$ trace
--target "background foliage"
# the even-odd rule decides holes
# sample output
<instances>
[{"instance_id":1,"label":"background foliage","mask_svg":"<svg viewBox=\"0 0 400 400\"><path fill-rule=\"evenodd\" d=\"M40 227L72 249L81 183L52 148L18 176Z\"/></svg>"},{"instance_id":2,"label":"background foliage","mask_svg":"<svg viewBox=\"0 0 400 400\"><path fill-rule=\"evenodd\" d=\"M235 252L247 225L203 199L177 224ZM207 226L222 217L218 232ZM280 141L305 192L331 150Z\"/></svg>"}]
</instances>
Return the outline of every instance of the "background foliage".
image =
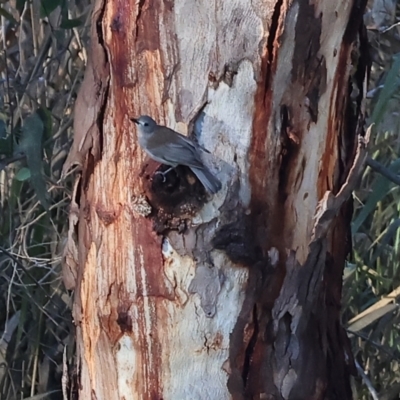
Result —
<instances>
[{"instance_id":1,"label":"background foliage","mask_svg":"<svg viewBox=\"0 0 400 400\"><path fill-rule=\"evenodd\" d=\"M63 375L73 375L73 371L67 371L67 365L73 365L74 335L71 313L71 299L61 280L61 247L66 230L69 198L68 181L60 183L61 168L71 143L72 112L77 90L82 79L86 61L87 26L90 12L88 1L46 0L18 0L0 2L1 31L0 36L0 298L0 399L62 399L61 383ZM64 396L70 388L64 384Z\"/></svg>"},{"instance_id":2,"label":"background foliage","mask_svg":"<svg viewBox=\"0 0 400 400\"><path fill-rule=\"evenodd\" d=\"M369 167L365 170L360 188L355 195L355 212L352 225L353 239L353 254L345 272L343 297L343 320L352 341L355 360L359 375L353 382L354 399L378 399L383 400L398 399L400 395L400 337L399 333L400 319L397 299L400 295L400 174L400 138L399 134L400 122L399 116L400 60L400 4L395 0L376 0L370 2L365 18L370 42L370 50L373 61L369 86L368 123L375 123L375 133L371 138Z\"/></svg>"},{"instance_id":3,"label":"background foliage","mask_svg":"<svg viewBox=\"0 0 400 400\"><path fill-rule=\"evenodd\" d=\"M69 393L72 389L67 378L74 383L74 371L68 368L74 364L74 334L71 313L71 296L65 291L61 278L62 247L66 233L70 185L68 180L60 182L61 169L71 143L73 106L86 63L86 50L90 9L89 0L1 0L0 5L1 30L0 37L0 378L0 400L19 399L49 399L70 398ZM400 294L400 180L399 135L400 7L395 0L376 0L370 2L366 18L373 62L369 95L369 123L375 122L376 128L371 144L369 167L365 170L360 189L356 194L353 228L354 252L344 274L343 321L351 338L359 376L353 379L354 397L358 399L398 399L400 391L400 325L397 299Z\"/></svg>"}]
</instances>

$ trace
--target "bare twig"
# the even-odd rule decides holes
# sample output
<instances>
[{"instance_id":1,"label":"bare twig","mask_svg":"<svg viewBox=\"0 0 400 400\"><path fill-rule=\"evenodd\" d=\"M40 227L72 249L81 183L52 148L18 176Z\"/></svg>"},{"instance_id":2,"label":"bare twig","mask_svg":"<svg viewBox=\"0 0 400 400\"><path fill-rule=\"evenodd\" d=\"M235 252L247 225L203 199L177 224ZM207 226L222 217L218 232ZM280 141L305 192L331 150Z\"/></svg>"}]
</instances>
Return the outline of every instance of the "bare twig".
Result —
<instances>
[{"instance_id":1,"label":"bare twig","mask_svg":"<svg viewBox=\"0 0 400 400\"><path fill-rule=\"evenodd\" d=\"M355 359L355 364L358 372L360 376L366 385L370 393L373 400L379 400L379 398L378 394L372 384L370 380L358 362Z\"/></svg>"},{"instance_id":2,"label":"bare twig","mask_svg":"<svg viewBox=\"0 0 400 400\"><path fill-rule=\"evenodd\" d=\"M398 185L400 185L400 175L394 173L380 163L370 157L368 157L366 161L366 166L367 164L370 168L379 173L387 179Z\"/></svg>"},{"instance_id":3,"label":"bare twig","mask_svg":"<svg viewBox=\"0 0 400 400\"><path fill-rule=\"evenodd\" d=\"M62 386L63 400L68 400L68 395L67 388L69 379L68 378L68 370L67 359L67 355L66 351L67 347L65 344L63 352L63 369L61 381Z\"/></svg>"}]
</instances>

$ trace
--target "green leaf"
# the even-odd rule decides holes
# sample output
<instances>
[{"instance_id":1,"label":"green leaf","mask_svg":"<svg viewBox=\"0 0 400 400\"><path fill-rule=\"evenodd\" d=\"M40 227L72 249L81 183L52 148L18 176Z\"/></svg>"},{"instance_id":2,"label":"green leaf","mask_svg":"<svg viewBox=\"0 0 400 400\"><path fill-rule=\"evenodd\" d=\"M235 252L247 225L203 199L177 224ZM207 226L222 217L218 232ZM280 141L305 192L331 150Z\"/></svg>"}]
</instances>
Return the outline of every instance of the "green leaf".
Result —
<instances>
[{"instance_id":1,"label":"green leaf","mask_svg":"<svg viewBox=\"0 0 400 400\"><path fill-rule=\"evenodd\" d=\"M47 211L49 208L48 202L46 196L47 192L45 180L42 171L42 139L44 128L43 122L37 113L34 113L24 120L24 125L22 129L22 135L20 143L20 149L25 153L28 167L31 173L30 182L40 202Z\"/></svg>"},{"instance_id":2,"label":"green leaf","mask_svg":"<svg viewBox=\"0 0 400 400\"><path fill-rule=\"evenodd\" d=\"M38 108L37 113L40 117L43 123L44 127L43 135L42 139L42 143L44 146L44 143L52 137L53 117L50 111L46 108ZM52 154L53 146L48 146L44 148L47 160L52 158Z\"/></svg>"},{"instance_id":3,"label":"green leaf","mask_svg":"<svg viewBox=\"0 0 400 400\"><path fill-rule=\"evenodd\" d=\"M378 203L387 195L392 184L389 180L384 177L379 175L373 184L371 193L368 197L368 199L364 206L360 212L354 220L352 224L352 231L353 235L358 232L361 226L370 214L374 212ZM396 159L388 168L390 171L397 173L400 168L400 159Z\"/></svg>"},{"instance_id":4,"label":"green leaf","mask_svg":"<svg viewBox=\"0 0 400 400\"><path fill-rule=\"evenodd\" d=\"M399 75L400 67L400 54L398 54L394 57L394 61L391 68L387 74L383 88L379 95L378 100L373 110L371 118L371 122L377 124L381 121L385 113L388 103L393 96L398 90L400 86L400 79Z\"/></svg>"},{"instance_id":5,"label":"green leaf","mask_svg":"<svg viewBox=\"0 0 400 400\"><path fill-rule=\"evenodd\" d=\"M22 182L27 180L31 177L31 173L29 169L30 168L23 167L16 173L15 178L16 179Z\"/></svg>"},{"instance_id":6,"label":"green leaf","mask_svg":"<svg viewBox=\"0 0 400 400\"><path fill-rule=\"evenodd\" d=\"M4 155L4 156L8 157L12 156L13 152L13 140L11 135L6 136L8 137L2 138L0 140L0 155Z\"/></svg>"},{"instance_id":7,"label":"green leaf","mask_svg":"<svg viewBox=\"0 0 400 400\"><path fill-rule=\"evenodd\" d=\"M1 119L0 120L0 139L4 139L6 137L7 133L7 126L5 121Z\"/></svg>"},{"instance_id":8,"label":"green leaf","mask_svg":"<svg viewBox=\"0 0 400 400\"><path fill-rule=\"evenodd\" d=\"M13 16L7 11L4 8L0 7L0 16L2 16L12 23L13 25L17 25L17 22Z\"/></svg>"},{"instance_id":9,"label":"green leaf","mask_svg":"<svg viewBox=\"0 0 400 400\"><path fill-rule=\"evenodd\" d=\"M52 134L52 129L53 125L52 116L51 112L46 108L42 107L44 108L38 108L37 113L40 117L44 125L43 139L42 140L44 141L50 139Z\"/></svg>"},{"instance_id":10,"label":"green leaf","mask_svg":"<svg viewBox=\"0 0 400 400\"><path fill-rule=\"evenodd\" d=\"M40 17L43 18L49 16L51 12L55 10L56 8L62 4L63 0L41 0L40 13Z\"/></svg>"},{"instance_id":11,"label":"green leaf","mask_svg":"<svg viewBox=\"0 0 400 400\"><path fill-rule=\"evenodd\" d=\"M63 19L60 25L60 28L65 29L71 29L75 27L81 26L83 23L83 21L81 19L77 18L75 19Z\"/></svg>"},{"instance_id":12,"label":"green leaf","mask_svg":"<svg viewBox=\"0 0 400 400\"><path fill-rule=\"evenodd\" d=\"M16 0L16 8L20 14L21 14L24 8L25 4L27 0Z\"/></svg>"}]
</instances>

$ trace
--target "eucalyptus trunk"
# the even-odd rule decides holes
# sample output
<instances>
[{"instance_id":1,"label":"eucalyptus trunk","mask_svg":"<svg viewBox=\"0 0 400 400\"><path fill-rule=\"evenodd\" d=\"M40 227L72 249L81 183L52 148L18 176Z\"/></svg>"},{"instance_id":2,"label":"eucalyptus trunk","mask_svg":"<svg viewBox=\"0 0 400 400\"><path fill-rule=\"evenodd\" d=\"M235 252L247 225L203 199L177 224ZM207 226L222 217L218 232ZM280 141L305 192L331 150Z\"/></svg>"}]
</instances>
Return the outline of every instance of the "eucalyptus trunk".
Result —
<instances>
[{"instance_id":1,"label":"eucalyptus trunk","mask_svg":"<svg viewBox=\"0 0 400 400\"><path fill-rule=\"evenodd\" d=\"M363 108L367 67L365 35L362 18L366 1L348 0L291 1L203 0L136 1L97 0L93 8L89 61L75 109L75 141L64 171L76 164L81 165L72 200L65 270L70 286L75 286L74 316L77 329L79 392L80 399L202 399L351 399L350 376L354 369L347 336L340 322L342 273L350 245L351 193L363 161L364 145L357 145L363 135ZM222 182L222 190L211 197L189 170L181 166L168 173L165 180L154 171L167 168L149 159L138 145L136 129L129 118L148 114L159 123L189 136L211 152L204 154L204 162Z\"/></svg>"}]
</instances>

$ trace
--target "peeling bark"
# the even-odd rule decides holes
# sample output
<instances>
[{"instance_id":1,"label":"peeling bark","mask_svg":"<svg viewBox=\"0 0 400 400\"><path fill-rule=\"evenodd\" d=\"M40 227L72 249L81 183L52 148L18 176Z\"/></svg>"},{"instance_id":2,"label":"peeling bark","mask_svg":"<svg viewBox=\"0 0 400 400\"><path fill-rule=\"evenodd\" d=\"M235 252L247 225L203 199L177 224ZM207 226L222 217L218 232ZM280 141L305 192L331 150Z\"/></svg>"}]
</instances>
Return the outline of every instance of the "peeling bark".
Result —
<instances>
[{"instance_id":1,"label":"peeling bark","mask_svg":"<svg viewBox=\"0 0 400 400\"><path fill-rule=\"evenodd\" d=\"M77 163L83 168L75 187L65 262L73 269L67 284L76 276L75 318L80 366L80 399L351 399L349 375L353 370L351 352L340 320L341 276L347 251L351 204L350 197L365 159L363 108L367 68L362 15L366 1L346 0L338 5L330 0L310 1L190 1L184 0L124 2L96 0L92 20L91 60L76 104L74 144L64 170ZM223 190L211 198L187 167L179 167L167 175L166 183L154 172L166 168L146 158L138 146L135 131L128 118L148 113L159 122L190 136L209 151L204 160L223 183Z\"/></svg>"}]
</instances>

